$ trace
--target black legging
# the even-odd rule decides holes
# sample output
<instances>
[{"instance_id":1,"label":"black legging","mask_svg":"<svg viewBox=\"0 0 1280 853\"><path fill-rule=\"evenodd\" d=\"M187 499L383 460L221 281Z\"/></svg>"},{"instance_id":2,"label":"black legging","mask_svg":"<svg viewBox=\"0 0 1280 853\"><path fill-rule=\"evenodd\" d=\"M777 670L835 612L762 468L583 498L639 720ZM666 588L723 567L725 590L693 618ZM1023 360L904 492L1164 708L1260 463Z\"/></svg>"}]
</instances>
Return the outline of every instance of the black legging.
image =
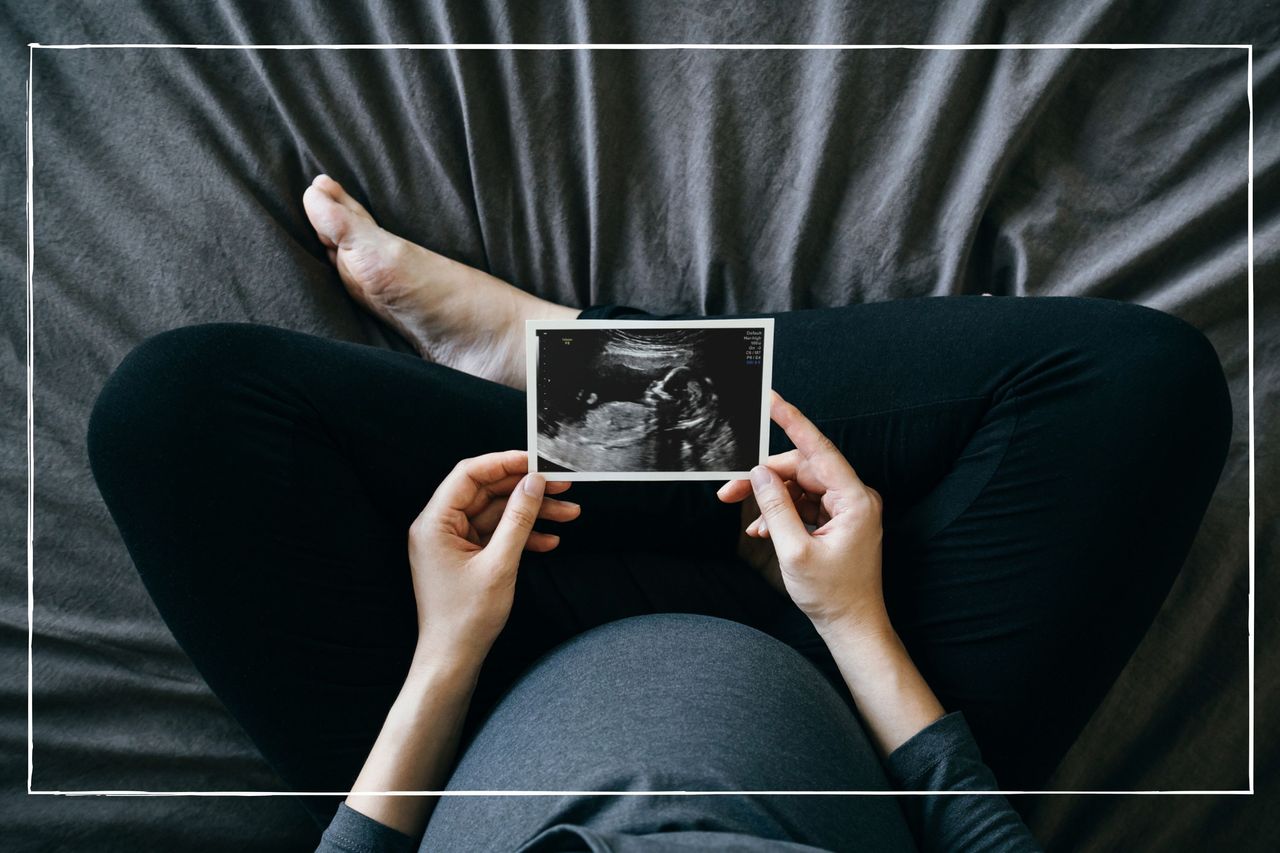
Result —
<instances>
[{"instance_id":1,"label":"black legging","mask_svg":"<svg viewBox=\"0 0 1280 853\"><path fill-rule=\"evenodd\" d=\"M893 624L946 709L963 710L998 780L1007 788L1040 788L1099 702L1152 620L1184 559L1223 465L1230 429L1230 405L1221 368L1206 338L1179 320L1146 308L1097 299L960 297L910 300L775 315L774 386L819 425L885 500L885 588ZM281 775L296 790L347 790L354 781L405 673L417 631L406 553L406 528L459 458L525 445L525 394L403 354L254 325L208 325L169 331L145 342L127 357L103 389L89 425L89 447L95 478L147 587L180 645ZM795 608L734 556L740 508L717 503L710 483L577 483L568 496L584 505L556 553L524 556L511 620L490 655L473 705L474 720L535 657L589 626L640 613L684 610L735 619L781 636L831 674L831 660ZM635 317L633 310L604 305L583 317ZM774 427L772 450L790 446Z\"/></svg>"}]
</instances>

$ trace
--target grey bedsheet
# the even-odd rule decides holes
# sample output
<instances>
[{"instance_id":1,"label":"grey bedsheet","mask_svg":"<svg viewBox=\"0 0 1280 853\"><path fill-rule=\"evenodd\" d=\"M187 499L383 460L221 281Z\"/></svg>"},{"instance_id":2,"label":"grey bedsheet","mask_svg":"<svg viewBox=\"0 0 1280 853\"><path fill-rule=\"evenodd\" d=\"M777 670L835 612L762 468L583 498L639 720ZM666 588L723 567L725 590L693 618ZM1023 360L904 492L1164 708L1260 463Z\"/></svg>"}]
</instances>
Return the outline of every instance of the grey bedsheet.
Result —
<instances>
[{"instance_id":1,"label":"grey bedsheet","mask_svg":"<svg viewBox=\"0 0 1280 853\"><path fill-rule=\"evenodd\" d=\"M321 169L344 181L390 229L561 303L621 301L651 309L723 312L829 305L929 294L1090 295L1140 302L1182 316L1209 334L1230 377L1237 423L1226 471L1195 548L1156 625L1053 780L1060 789L1215 789L1247 786L1248 357L1246 311L1247 55L1234 49L974 51L287 51L90 49L35 52L33 67L35 268L34 785L37 789L251 790L280 786L171 640L139 583L89 475L84 446L85 419L99 386L131 347L155 331L208 320L245 320L396 347L344 294L301 212L300 192ZM1267 450L1277 412L1277 279L1280 59L1274 3L1092 1L1068 4L932 3L783 4L695 3L418 4L75 4L4 2L4 287L3 556L3 842L7 850L307 849L315 832L288 798L72 799L24 796L27 620L23 116L28 43L692 42L803 43L1260 42L1253 59L1256 148L1258 499L1258 775L1264 791L1276 797L1275 648L1276 456ZM1191 839L1207 849L1265 849L1280 824L1248 798L1060 797L1035 800L1029 822L1055 849L1172 849Z\"/></svg>"}]
</instances>

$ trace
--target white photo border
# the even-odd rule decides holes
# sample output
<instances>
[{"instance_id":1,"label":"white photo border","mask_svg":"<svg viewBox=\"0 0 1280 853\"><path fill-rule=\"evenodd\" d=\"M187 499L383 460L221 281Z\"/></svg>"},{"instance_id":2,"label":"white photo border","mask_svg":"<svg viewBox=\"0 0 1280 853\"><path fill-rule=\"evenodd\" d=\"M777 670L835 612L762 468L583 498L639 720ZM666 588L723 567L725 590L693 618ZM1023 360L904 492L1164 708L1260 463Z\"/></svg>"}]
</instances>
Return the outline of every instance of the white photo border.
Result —
<instances>
[{"instance_id":1,"label":"white photo border","mask_svg":"<svg viewBox=\"0 0 1280 853\"><path fill-rule=\"evenodd\" d=\"M1248 719L1247 789L1045 790L1002 790L981 792L895 791L512 791L397 791L371 792L392 796L540 796L799 795L939 796L1026 795L1056 796L1211 795L1252 795L1255 791L1255 730L1256 520L1255 337L1254 155L1253 44L1230 43L1022 43L1000 44L834 44L678 43L444 43L265 45L170 43L43 44L31 42L26 87L26 214L27 236L26 266L27 466L27 606L28 628L27 690L27 791L28 795L134 797L191 797L344 796L351 792L244 791L44 790L33 788L34 492L34 440L33 277L34 273L33 146L33 71L35 50L150 49L261 51L327 50L638 51L665 50L818 51L900 50L917 51L1093 50L1233 49L1246 52L1245 92L1248 111L1247 188L1247 299L1246 308L1248 387L1248 601L1247 605Z\"/></svg>"}]
</instances>

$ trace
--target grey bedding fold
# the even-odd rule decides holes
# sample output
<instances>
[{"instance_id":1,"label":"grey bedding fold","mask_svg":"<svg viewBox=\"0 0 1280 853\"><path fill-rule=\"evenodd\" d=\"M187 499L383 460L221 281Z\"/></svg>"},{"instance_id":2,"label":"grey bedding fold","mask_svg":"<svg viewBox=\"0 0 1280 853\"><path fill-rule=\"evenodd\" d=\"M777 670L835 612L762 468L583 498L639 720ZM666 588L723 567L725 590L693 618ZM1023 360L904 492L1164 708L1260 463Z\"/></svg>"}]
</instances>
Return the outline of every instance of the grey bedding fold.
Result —
<instances>
[{"instance_id":1,"label":"grey bedding fold","mask_svg":"<svg viewBox=\"0 0 1280 853\"><path fill-rule=\"evenodd\" d=\"M1143 303L1184 317L1209 335L1228 371L1237 421L1227 469L1193 552L1151 633L1054 778L1058 789L1211 789L1247 787L1248 385L1247 267L1248 55L1241 49L1064 50L256 51L135 49L36 50L31 60L34 168L34 788L46 790L272 790L280 785L177 648L143 591L90 477L83 442L89 407L110 370L147 334L216 319L253 321L382 346L404 346L365 317L345 295L302 213L300 193L319 170L337 176L390 230L571 306L611 300L659 311L754 311L985 291L1013 295L1089 295ZM24 139L26 43L674 42L811 43L1259 42L1253 55L1258 458L1258 580L1273 574L1276 455L1264 453L1277 412L1277 111L1280 24L1270 4L1098 1L1070 4L859 4L503 3L333 4L30 4L5 2L4 207L10 223L0 256L5 282L3 501L4 566L0 637L11 677L0 687L4 768L15 792L25 771L26 509ZM5 793L8 849L307 849L316 831L289 799L69 799ZM1162 849L1192 836L1208 848L1254 849L1280 834L1277 815L1252 813L1248 798L1053 797L1030 804L1029 824L1054 849L1117 849L1139 837ZM1258 657L1259 703L1276 696L1276 660ZM1274 599L1259 601L1258 648L1275 639ZM1257 760L1274 765L1276 726L1257 726Z\"/></svg>"}]
</instances>

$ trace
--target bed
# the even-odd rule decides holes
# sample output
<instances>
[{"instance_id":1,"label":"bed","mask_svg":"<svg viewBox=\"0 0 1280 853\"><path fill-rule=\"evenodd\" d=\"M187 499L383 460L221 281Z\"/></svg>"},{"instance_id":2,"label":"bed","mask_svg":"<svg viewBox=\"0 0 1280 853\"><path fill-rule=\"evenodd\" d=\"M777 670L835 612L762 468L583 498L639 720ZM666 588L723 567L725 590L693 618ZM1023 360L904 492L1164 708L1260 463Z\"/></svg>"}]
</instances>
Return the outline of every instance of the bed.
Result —
<instances>
[{"instance_id":1,"label":"bed","mask_svg":"<svg viewBox=\"0 0 1280 853\"><path fill-rule=\"evenodd\" d=\"M553 300L576 306L611 300L654 310L731 313L953 294L1086 295L1143 303L1188 319L1213 341L1230 381L1236 422L1228 464L1189 560L1148 636L1052 779L1056 790L1238 790L1250 787L1250 751L1261 797L1048 796L1027 802L1029 824L1052 850L1274 849L1280 818L1257 802L1276 795L1275 655L1276 454L1268 452L1278 409L1277 320L1279 17L1268 3L1090 1L1079 3L684 4L667 2L270 4L5 3L5 242L4 457L3 689L4 847L14 850L309 850L317 832L291 797L69 797L26 795L27 463L34 463L31 786L44 791L259 791L282 787L176 646L142 588L90 476L83 437L95 393L128 350L152 333L201 321L255 321L378 346L405 348L348 299L304 217L299 196L317 171L337 176L393 231ZM1249 575L1248 52L1237 48L930 50L268 50L144 48L25 49L33 41L49 44L681 43L798 44L1257 43L1252 55L1257 475L1257 725L1250 734ZM23 81L31 62L34 259L31 313L23 306L26 255ZM28 461L25 413L27 320L34 359L34 456Z\"/></svg>"}]
</instances>

